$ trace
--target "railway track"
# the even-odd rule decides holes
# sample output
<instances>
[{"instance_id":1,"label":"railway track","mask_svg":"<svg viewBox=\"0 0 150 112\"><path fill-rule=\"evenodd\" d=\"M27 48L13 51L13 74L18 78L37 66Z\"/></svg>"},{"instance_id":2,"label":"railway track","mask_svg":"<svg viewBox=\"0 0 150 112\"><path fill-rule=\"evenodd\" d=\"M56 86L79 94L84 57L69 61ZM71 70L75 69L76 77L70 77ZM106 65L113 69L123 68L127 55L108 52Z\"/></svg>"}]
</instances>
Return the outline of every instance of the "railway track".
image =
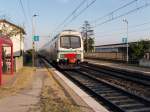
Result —
<instances>
[{"instance_id":1,"label":"railway track","mask_svg":"<svg viewBox=\"0 0 150 112\"><path fill-rule=\"evenodd\" d=\"M150 112L150 101L138 95L132 93L119 87L104 80L101 80L97 77L93 75L94 71L93 73L89 72L92 69L82 69L82 66L81 69L75 70L65 70L67 71L58 70L61 72L67 77L77 84L79 86L93 97L99 102L111 111L116 112Z\"/></svg>"},{"instance_id":2,"label":"railway track","mask_svg":"<svg viewBox=\"0 0 150 112\"><path fill-rule=\"evenodd\" d=\"M118 112L150 112L150 103L149 101L145 99L140 97L140 96L130 93L129 92L117 87L117 86L111 84L105 81L99 80L96 78L91 76L91 74L88 74L87 71L73 70L75 71L63 71L64 74L73 81L77 84L83 89L96 99L101 102L102 101L104 105L110 109L111 111Z\"/></svg>"},{"instance_id":3,"label":"railway track","mask_svg":"<svg viewBox=\"0 0 150 112\"><path fill-rule=\"evenodd\" d=\"M150 76L148 76L138 72L131 72L124 70L114 69L110 67L107 67L102 65L98 66L100 65L89 64L90 63L86 64L83 64L82 67L84 68L88 68L86 69L97 71L97 72L102 73L113 76L124 79L124 80L128 80L134 82L145 86L150 87Z\"/></svg>"},{"instance_id":4,"label":"railway track","mask_svg":"<svg viewBox=\"0 0 150 112\"><path fill-rule=\"evenodd\" d=\"M140 78L139 76L136 77L137 74L132 75L131 73L128 73L128 75L120 73L117 71L113 70L113 73L112 70L107 70L109 69L105 67L105 68L98 67L94 65L91 66L88 64L84 65L82 65L80 70L83 71L88 71L91 75L92 73L92 76L97 78L102 79L116 85L128 90L129 91L135 94L141 95L141 96L150 100L150 88L149 84L150 82L148 75L147 77L143 77L141 73L141 77L142 77L144 78Z\"/></svg>"}]
</instances>

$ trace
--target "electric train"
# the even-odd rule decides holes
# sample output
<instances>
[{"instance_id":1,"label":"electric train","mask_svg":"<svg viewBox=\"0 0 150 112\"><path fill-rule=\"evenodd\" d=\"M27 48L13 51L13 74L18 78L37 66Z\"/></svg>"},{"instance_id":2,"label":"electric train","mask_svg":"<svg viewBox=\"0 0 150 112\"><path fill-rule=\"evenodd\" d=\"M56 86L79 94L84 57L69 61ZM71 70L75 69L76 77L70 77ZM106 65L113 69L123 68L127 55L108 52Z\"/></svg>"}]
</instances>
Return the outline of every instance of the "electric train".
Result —
<instances>
[{"instance_id":1,"label":"electric train","mask_svg":"<svg viewBox=\"0 0 150 112\"><path fill-rule=\"evenodd\" d=\"M54 63L58 65L60 66L58 67L65 68L76 67L81 63L83 62L84 58L83 54L84 50L83 44L83 40L80 32L73 30L64 30L58 34L49 42L42 47L39 51L39 55L40 55L45 58L49 61Z\"/></svg>"}]
</instances>

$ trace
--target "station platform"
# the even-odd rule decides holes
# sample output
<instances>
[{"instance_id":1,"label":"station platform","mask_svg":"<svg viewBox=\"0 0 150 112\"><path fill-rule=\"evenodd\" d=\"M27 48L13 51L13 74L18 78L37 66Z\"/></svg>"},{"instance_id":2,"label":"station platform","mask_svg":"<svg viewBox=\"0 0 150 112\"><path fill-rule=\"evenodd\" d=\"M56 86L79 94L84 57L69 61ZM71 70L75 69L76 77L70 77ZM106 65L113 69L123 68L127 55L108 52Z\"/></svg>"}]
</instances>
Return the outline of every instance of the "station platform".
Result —
<instances>
[{"instance_id":1,"label":"station platform","mask_svg":"<svg viewBox=\"0 0 150 112\"><path fill-rule=\"evenodd\" d=\"M85 61L89 63L98 65L102 65L110 67L119 69L124 70L135 72L145 73L144 74L146 75L150 75L150 68L143 67L131 65L126 64L122 63L117 63L106 61L99 60L93 59L85 59Z\"/></svg>"},{"instance_id":2,"label":"station platform","mask_svg":"<svg viewBox=\"0 0 150 112\"><path fill-rule=\"evenodd\" d=\"M75 84L71 81L65 76L60 72L54 68L48 63L47 64L48 68L47 66L49 72L52 74L53 74L53 76L64 89L71 97L76 104L81 108L82 112L109 112L104 106L99 103L93 98L81 89Z\"/></svg>"},{"instance_id":3,"label":"station platform","mask_svg":"<svg viewBox=\"0 0 150 112\"><path fill-rule=\"evenodd\" d=\"M13 81L7 79L4 81L8 81L7 84L11 82L7 88L11 87L13 86L16 91L12 94L9 94L4 96L2 95L7 93L2 89L6 87L5 86L4 84L0 89L1 94L0 101L0 112L16 112L20 111L21 112L25 112L35 110L35 112L45 112L43 111L48 110L47 112L55 110L61 111L67 110L71 112L109 112L104 106L97 102L97 101L87 94L61 73L54 68L49 64L47 63L48 66L42 65L39 63L40 66L38 67L34 70L28 68L24 73L24 75L17 75L12 78ZM8 93L13 90L11 88L8 92ZM20 83L23 83L23 85L20 86ZM26 78L26 81L22 81L25 80ZM10 102L13 101L14 103Z\"/></svg>"}]
</instances>

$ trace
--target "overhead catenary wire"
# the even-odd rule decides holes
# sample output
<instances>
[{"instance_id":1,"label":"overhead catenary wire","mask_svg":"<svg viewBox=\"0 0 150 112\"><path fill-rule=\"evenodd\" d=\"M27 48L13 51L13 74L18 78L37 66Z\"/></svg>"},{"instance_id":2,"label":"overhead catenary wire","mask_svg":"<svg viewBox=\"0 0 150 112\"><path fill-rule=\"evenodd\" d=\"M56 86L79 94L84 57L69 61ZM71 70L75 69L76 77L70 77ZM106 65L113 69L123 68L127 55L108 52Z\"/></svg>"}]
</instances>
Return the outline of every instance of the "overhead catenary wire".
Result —
<instances>
[{"instance_id":1,"label":"overhead catenary wire","mask_svg":"<svg viewBox=\"0 0 150 112\"><path fill-rule=\"evenodd\" d=\"M117 33L113 33L104 35L98 35L98 37L105 37L108 36L106 37L111 36L109 37L116 35L121 35L125 33L123 32L115 32ZM148 31L150 28L150 27L146 28L145 28L137 30L129 31L130 34L133 34L138 32L139 34L139 32Z\"/></svg>"},{"instance_id":2,"label":"overhead catenary wire","mask_svg":"<svg viewBox=\"0 0 150 112\"><path fill-rule=\"evenodd\" d=\"M150 23L150 21L142 23L139 24L133 25L128 26L131 28L129 29L136 28L146 25L149 25ZM112 33L114 33L114 31L123 30L125 29L123 28L116 28L116 29L112 31L111 29ZM104 34L102 35L108 34L108 31L102 31L104 32L98 32ZM109 33L110 35L110 30ZM113 29L114 29L114 28L113 27Z\"/></svg>"},{"instance_id":3,"label":"overhead catenary wire","mask_svg":"<svg viewBox=\"0 0 150 112\"><path fill-rule=\"evenodd\" d=\"M27 4L28 14L31 22L32 24L32 16L31 11L30 2L29 1L31 0L27 0Z\"/></svg>"},{"instance_id":4,"label":"overhead catenary wire","mask_svg":"<svg viewBox=\"0 0 150 112\"><path fill-rule=\"evenodd\" d=\"M28 19L23 5L22 0L19 0L19 2L21 6L22 12L26 21L28 22Z\"/></svg>"},{"instance_id":5,"label":"overhead catenary wire","mask_svg":"<svg viewBox=\"0 0 150 112\"><path fill-rule=\"evenodd\" d=\"M83 13L92 5L96 2L96 0L92 0L89 4L86 5L86 7L83 8L82 10L78 12L78 13L75 15L74 14L68 20L72 17L72 19L69 21L68 22L66 21L65 23L67 24L63 24L62 28L61 26L54 30L55 32L58 29L67 27L72 22ZM77 9L80 9L81 7ZM87 0L84 0L87 1ZM82 5L81 5L82 6ZM77 10L76 10L77 11ZM67 23L66 23L67 22Z\"/></svg>"},{"instance_id":6,"label":"overhead catenary wire","mask_svg":"<svg viewBox=\"0 0 150 112\"><path fill-rule=\"evenodd\" d=\"M92 5L97 1L95 0L92 1L84 8L75 16L68 22L69 23L65 25L62 27L66 27L73 21L83 13L85 12L83 11L85 11Z\"/></svg>"},{"instance_id":7,"label":"overhead catenary wire","mask_svg":"<svg viewBox=\"0 0 150 112\"><path fill-rule=\"evenodd\" d=\"M95 23L110 15L112 15L116 12L127 7L128 6L129 6L138 1L139 0L135 0L131 1L124 5L110 12L103 16L98 18L98 19L92 21L89 23Z\"/></svg>"},{"instance_id":8,"label":"overhead catenary wire","mask_svg":"<svg viewBox=\"0 0 150 112\"><path fill-rule=\"evenodd\" d=\"M139 10L147 7L150 6L150 3L145 3L145 4L133 9L129 11L114 17L113 15L113 17L106 20L100 23L95 25L94 27L97 27L109 22L117 19L122 17L126 15L128 15Z\"/></svg>"},{"instance_id":9,"label":"overhead catenary wire","mask_svg":"<svg viewBox=\"0 0 150 112\"><path fill-rule=\"evenodd\" d=\"M86 1L87 0L83 0L70 14L56 27L53 32L54 32L60 28L60 27L66 23L67 20L68 22L68 18L69 19L82 7Z\"/></svg>"}]
</instances>

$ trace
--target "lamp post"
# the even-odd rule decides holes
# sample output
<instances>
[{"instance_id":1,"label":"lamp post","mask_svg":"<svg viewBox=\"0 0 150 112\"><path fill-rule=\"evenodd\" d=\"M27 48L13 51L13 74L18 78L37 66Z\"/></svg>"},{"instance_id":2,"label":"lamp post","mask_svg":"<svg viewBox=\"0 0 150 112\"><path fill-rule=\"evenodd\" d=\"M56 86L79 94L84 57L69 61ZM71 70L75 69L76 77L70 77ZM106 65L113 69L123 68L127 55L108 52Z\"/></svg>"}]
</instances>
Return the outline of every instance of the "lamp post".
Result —
<instances>
[{"instance_id":1,"label":"lamp post","mask_svg":"<svg viewBox=\"0 0 150 112\"><path fill-rule=\"evenodd\" d=\"M126 43L127 51L127 55L126 60L128 64L129 58L129 54L128 50L129 52L128 47L128 20L127 19L123 19L123 22L125 22L127 27L126 34L127 35L126 40L127 38Z\"/></svg>"},{"instance_id":2,"label":"lamp post","mask_svg":"<svg viewBox=\"0 0 150 112\"><path fill-rule=\"evenodd\" d=\"M35 30L35 22L34 18L38 16L39 15L34 14L32 17L32 67L34 67L35 61L35 44L34 40Z\"/></svg>"}]
</instances>

